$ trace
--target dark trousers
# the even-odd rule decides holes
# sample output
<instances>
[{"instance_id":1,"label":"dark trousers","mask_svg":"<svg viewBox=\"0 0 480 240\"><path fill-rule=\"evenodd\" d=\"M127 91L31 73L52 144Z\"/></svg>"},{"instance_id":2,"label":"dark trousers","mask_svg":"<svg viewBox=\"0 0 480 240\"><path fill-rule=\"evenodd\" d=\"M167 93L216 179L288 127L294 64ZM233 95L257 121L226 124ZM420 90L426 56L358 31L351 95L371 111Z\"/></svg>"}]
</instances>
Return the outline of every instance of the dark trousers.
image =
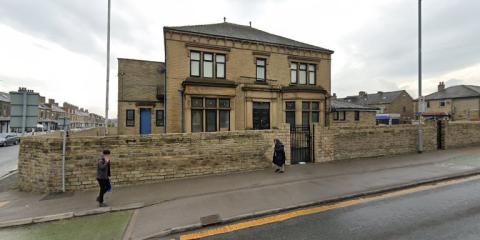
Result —
<instances>
[{"instance_id":1,"label":"dark trousers","mask_svg":"<svg viewBox=\"0 0 480 240\"><path fill-rule=\"evenodd\" d=\"M100 188L99 195L97 198L97 200L99 203L103 203L104 200L103 199L104 195L106 192L107 191L106 188L108 180L109 179L97 179Z\"/></svg>"}]
</instances>

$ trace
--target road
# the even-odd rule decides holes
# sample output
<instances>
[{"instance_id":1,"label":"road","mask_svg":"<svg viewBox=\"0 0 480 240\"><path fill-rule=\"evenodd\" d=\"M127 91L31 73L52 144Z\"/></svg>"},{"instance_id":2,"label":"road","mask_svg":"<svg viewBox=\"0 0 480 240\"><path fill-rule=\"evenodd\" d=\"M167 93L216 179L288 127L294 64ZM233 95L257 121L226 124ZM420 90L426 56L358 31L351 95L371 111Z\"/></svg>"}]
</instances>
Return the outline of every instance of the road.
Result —
<instances>
[{"instance_id":1,"label":"road","mask_svg":"<svg viewBox=\"0 0 480 240\"><path fill-rule=\"evenodd\" d=\"M0 177L3 176L9 172L17 169L18 156L19 152L19 145L13 145L15 146L1 147L0 148Z\"/></svg>"},{"instance_id":2,"label":"road","mask_svg":"<svg viewBox=\"0 0 480 240\"><path fill-rule=\"evenodd\" d=\"M380 239L433 239L438 240L465 239L480 239L480 177L475 180L420 191L381 199L320 212L316 214L307 215L273 223L244 229L211 236L203 239L253 239L264 240L294 239L298 240L307 239L343 239L347 240Z\"/></svg>"}]
</instances>

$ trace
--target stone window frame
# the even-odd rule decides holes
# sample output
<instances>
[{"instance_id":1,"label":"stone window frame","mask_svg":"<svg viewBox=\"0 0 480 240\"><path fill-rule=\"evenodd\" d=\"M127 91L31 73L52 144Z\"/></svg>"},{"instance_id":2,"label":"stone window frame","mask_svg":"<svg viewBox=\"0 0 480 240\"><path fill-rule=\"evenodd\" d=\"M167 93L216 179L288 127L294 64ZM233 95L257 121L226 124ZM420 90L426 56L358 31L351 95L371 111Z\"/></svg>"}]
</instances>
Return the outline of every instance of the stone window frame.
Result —
<instances>
[{"instance_id":1,"label":"stone window frame","mask_svg":"<svg viewBox=\"0 0 480 240\"><path fill-rule=\"evenodd\" d=\"M255 72L255 78L257 82L266 82L267 78L267 58L263 57L256 57L255 60L255 67L256 65ZM259 78L258 74L258 70L259 68L263 68L263 78ZM263 61L263 65L259 65L259 61Z\"/></svg>"},{"instance_id":2,"label":"stone window frame","mask_svg":"<svg viewBox=\"0 0 480 240\"><path fill-rule=\"evenodd\" d=\"M193 50L189 50L190 55L190 63L189 67L190 71L190 76L193 77L201 77L217 79L226 79L227 71L227 54L210 51ZM211 54L212 56L212 61L208 61L212 63L212 77L205 77L204 72L204 61L205 63L204 56L206 54ZM192 75L192 62L198 62L199 68L199 75ZM218 77L217 71L217 67L220 65L218 64L222 65L224 72L224 76L222 77ZM191 57L191 53L198 53L201 59L197 60L193 60ZM217 65L217 56L220 55L224 57L224 62L219 62Z\"/></svg>"},{"instance_id":3,"label":"stone window frame","mask_svg":"<svg viewBox=\"0 0 480 240\"><path fill-rule=\"evenodd\" d=\"M308 114L308 124L313 123L319 123L320 121L320 101L302 101L302 125L304 125L304 114ZM318 117L314 122L314 115L315 113L317 117ZM316 105L316 107L313 106Z\"/></svg>"},{"instance_id":4,"label":"stone window frame","mask_svg":"<svg viewBox=\"0 0 480 240\"><path fill-rule=\"evenodd\" d=\"M127 109L126 112L126 127L135 127L135 109ZM130 120L129 118L129 112L134 112L131 114L132 118Z\"/></svg>"},{"instance_id":5,"label":"stone window frame","mask_svg":"<svg viewBox=\"0 0 480 240\"><path fill-rule=\"evenodd\" d=\"M360 121L360 111L355 111L354 114L354 120L356 121Z\"/></svg>"},{"instance_id":6,"label":"stone window frame","mask_svg":"<svg viewBox=\"0 0 480 240\"><path fill-rule=\"evenodd\" d=\"M285 122L288 123L288 114L292 114L293 112L293 123L290 123L291 126L295 126L296 124L296 102L294 101L285 101ZM293 107L289 107L289 104L292 104L293 102Z\"/></svg>"},{"instance_id":7,"label":"stone window frame","mask_svg":"<svg viewBox=\"0 0 480 240\"><path fill-rule=\"evenodd\" d=\"M230 124L231 126L231 117L230 119L231 111L231 105L232 99L224 97L219 97L197 96L192 96L191 99L202 99L202 106L194 106L192 103L191 111L201 111L202 115L202 131L199 132L210 132L227 131L231 130ZM207 131L207 112L215 109L216 118L215 127L215 131ZM220 117L221 113L228 111L228 129L221 127ZM216 99L216 107L211 106L207 106L207 99ZM228 101L228 106L222 106L221 103L223 101ZM192 131L193 133L193 112L191 119Z\"/></svg>"},{"instance_id":8,"label":"stone window frame","mask_svg":"<svg viewBox=\"0 0 480 240\"><path fill-rule=\"evenodd\" d=\"M346 113L345 111L335 111L334 114L334 120L337 121L345 121ZM340 114L341 113L343 114Z\"/></svg>"},{"instance_id":9,"label":"stone window frame","mask_svg":"<svg viewBox=\"0 0 480 240\"><path fill-rule=\"evenodd\" d=\"M290 84L293 85L311 85L313 86L317 84L317 67L318 65L314 63L305 62L291 61L290 63L289 61L290 77ZM300 83L300 71L305 71L305 83ZM300 70L300 65L305 66L305 70ZM295 81L293 81L292 77L293 72L295 72ZM313 73L313 81L312 83L311 74L309 73ZM297 65L295 66L297 67L293 68L293 64ZM310 67L314 66L312 71Z\"/></svg>"},{"instance_id":10,"label":"stone window frame","mask_svg":"<svg viewBox=\"0 0 480 240\"><path fill-rule=\"evenodd\" d=\"M445 100L440 100L439 103L439 107L445 107L447 105L447 101Z\"/></svg>"},{"instance_id":11,"label":"stone window frame","mask_svg":"<svg viewBox=\"0 0 480 240\"><path fill-rule=\"evenodd\" d=\"M163 108L162 110L156 110L155 116L156 124L157 127L164 127L165 125L165 116ZM161 117L159 120L159 113L161 113Z\"/></svg>"}]
</instances>

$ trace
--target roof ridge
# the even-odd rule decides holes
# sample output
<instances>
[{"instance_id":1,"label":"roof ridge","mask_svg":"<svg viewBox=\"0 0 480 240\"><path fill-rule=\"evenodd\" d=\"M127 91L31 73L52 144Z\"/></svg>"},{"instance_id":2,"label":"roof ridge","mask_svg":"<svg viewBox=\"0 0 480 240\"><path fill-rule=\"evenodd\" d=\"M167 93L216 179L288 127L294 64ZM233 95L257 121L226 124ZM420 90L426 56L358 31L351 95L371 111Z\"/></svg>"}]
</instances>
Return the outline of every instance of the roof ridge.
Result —
<instances>
[{"instance_id":1,"label":"roof ridge","mask_svg":"<svg viewBox=\"0 0 480 240\"><path fill-rule=\"evenodd\" d=\"M329 52L331 55L334 51L329 49L317 46L296 40L282 36L272 33L247 25L243 25L235 23L227 22L219 22L221 23L203 24L196 25L174 26L165 26L164 29L183 32L186 32L194 34L202 34L214 36L221 36L229 38L238 39L256 42L262 42L281 45L294 47L296 48L314 50L324 52ZM231 26L241 28L240 31L248 30L252 31L256 31L258 36L252 38L252 34L246 34L250 36L242 35L241 32L235 32L238 34L230 34L222 32L217 32L210 30L205 32L205 30L212 26Z\"/></svg>"},{"instance_id":2,"label":"roof ridge","mask_svg":"<svg viewBox=\"0 0 480 240\"><path fill-rule=\"evenodd\" d=\"M474 91L475 92L480 95L480 91L480 86L472 85L461 85L469 89L470 90ZM478 87L479 89L479 90L478 90L474 88L471 87Z\"/></svg>"}]
</instances>

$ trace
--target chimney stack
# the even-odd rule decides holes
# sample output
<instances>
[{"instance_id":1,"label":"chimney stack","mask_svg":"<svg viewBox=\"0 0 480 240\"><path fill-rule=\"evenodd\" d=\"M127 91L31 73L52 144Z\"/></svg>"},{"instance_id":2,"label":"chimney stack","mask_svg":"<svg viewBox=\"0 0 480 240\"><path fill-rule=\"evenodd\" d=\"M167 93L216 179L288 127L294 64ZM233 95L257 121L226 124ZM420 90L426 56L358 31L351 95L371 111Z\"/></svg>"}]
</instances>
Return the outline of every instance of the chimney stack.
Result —
<instances>
[{"instance_id":1,"label":"chimney stack","mask_svg":"<svg viewBox=\"0 0 480 240\"><path fill-rule=\"evenodd\" d=\"M439 92L444 90L445 89L445 85L444 82L439 82L438 89Z\"/></svg>"},{"instance_id":2,"label":"chimney stack","mask_svg":"<svg viewBox=\"0 0 480 240\"><path fill-rule=\"evenodd\" d=\"M252 27L252 23L253 22L249 21L249 26Z\"/></svg>"},{"instance_id":3,"label":"chimney stack","mask_svg":"<svg viewBox=\"0 0 480 240\"><path fill-rule=\"evenodd\" d=\"M336 100L337 98L337 97L336 93L333 93L333 96L332 94L331 99Z\"/></svg>"},{"instance_id":4,"label":"chimney stack","mask_svg":"<svg viewBox=\"0 0 480 240\"><path fill-rule=\"evenodd\" d=\"M55 104L55 100L53 99L48 99L48 103L51 105L54 105Z\"/></svg>"},{"instance_id":5,"label":"chimney stack","mask_svg":"<svg viewBox=\"0 0 480 240\"><path fill-rule=\"evenodd\" d=\"M381 91L376 92L381 95L384 93Z\"/></svg>"},{"instance_id":6,"label":"chimney stack","mask_svg":"<svg viewBox=\"0 0 480 240\"><path fill-rule=\"evenodd\" d=\"M360 97L366 96L368 94L364 91L360 91L359 94Z\"/></svg>"}]
</instances>

